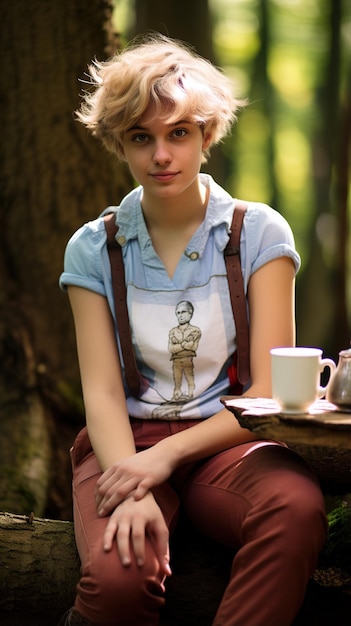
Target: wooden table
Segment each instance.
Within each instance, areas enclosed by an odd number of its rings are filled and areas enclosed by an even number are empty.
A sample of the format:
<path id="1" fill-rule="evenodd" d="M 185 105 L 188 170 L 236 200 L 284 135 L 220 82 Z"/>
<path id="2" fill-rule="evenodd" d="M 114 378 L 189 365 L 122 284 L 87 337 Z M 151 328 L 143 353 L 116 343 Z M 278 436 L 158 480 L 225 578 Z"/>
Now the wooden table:
<path id="1" fill-rule="evenodd" d="M 351 412 L 339 411 L 336 406 L 322 400 L 315 403 L 308 413 L 300 414 L 285 414 L 281 413 L 278 405 L 272 400 L 264 398 L 246 398 L 234 396 L 225 396 L 220 400 L 235 416 L 241 426 L 250 430 L 259 438 L 278 440 L 284 442 L 292 449 L 305 458 L 317 474 L 324 492 L 332 495 L 343 494 L 351 492 Z"/>

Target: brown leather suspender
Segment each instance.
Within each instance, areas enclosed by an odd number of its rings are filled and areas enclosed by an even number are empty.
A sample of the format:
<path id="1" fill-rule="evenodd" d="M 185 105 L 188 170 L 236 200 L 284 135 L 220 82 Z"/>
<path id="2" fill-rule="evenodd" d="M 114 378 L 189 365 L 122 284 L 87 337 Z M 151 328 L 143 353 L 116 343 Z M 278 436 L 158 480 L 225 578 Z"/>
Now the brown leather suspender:
<path id="1" fill-rule="evenodd" d="M 104 221 L 107 234 L 107 245 L 110 261 L 115 310 L 122 355 L 124 363 L 126 381 L 132 395 L 138 397 L 140 393 L 141 380 L 139 372 L 137 368 L 132 342 L 127 304 L 127 295 L 125 281 L 124 267 L 121 248 L 115 238 L 118 228 L 115 222 L 115 214 L 111 213 L 104 217 Z"/>
<path id="2" fill-rule="evenodd" d="M 243 201 L 236 201 L 229 241 L 224 251 L 231 302 L 236 328 L 238 358 L 237 362 L 239 382 L 244 386 L 249 380 L 250 373 L 249 366 L 249 335 L 246 302 L 242 274 L 240 258 L 240 237 L 243 220 L 247 206 Z M 132 342 L 127 304 L 126 290 L 123 261 L 121 248 L 116 239 L 116 235 L 118 228 L 115 222 L 115 214 L 111 213 L 103 217 L 107 234 L 107 246 L 110 260 L 115 309 L 121 348 L 124 364 L 126 381 L 132 395 L 139 397 L 142 378 L 137 367 Z"/>
<path id="3" fill-rule="evenodd" d="M 229 241 L 224 251 L 231 302 L 236 328 L 238 380 L 243 386 L 249 382 L 250 374 L 249 333 L 246 299 L 244 288 L 240 256 L 240 237 L 244 216 L 247 209 L 246 203 L 237 200 L 235 206 Z"/>

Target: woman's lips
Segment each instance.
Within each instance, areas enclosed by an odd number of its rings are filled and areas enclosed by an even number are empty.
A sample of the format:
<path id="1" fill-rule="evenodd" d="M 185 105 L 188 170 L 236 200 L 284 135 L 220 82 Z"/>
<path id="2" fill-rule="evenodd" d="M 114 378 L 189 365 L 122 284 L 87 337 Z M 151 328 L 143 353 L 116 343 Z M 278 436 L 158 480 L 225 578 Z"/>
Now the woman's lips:
<path id="1" fill-rule="evenodd" d="M 174 179 L 178 174 L 178 172 L 166 171 L 164 172 L 158 172 L 151 174 L 152 178 L 158 181 L 163 182 L 168 182 Z"/>

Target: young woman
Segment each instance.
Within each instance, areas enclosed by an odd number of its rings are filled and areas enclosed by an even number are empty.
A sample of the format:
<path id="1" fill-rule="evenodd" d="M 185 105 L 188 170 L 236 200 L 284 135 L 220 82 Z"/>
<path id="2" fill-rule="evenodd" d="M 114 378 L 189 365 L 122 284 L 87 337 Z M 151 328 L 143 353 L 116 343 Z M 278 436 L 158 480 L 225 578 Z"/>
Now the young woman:
<path id="1" fill-rule="evenodd" d="M 185 45 L 165 37 L 154 35 L 136 41 L 109 61 L 91 65 L 92 92 L 86 95 L 77 117 L 121 159 L 126 161 L 138 185 L 114 210 L 123 256 L 131 330 L 138 368 L 145 382 L 139 397 L 133 397 L 126 386 L 123 363 L 120 357 L 104 222 L 101 216 L 75 232 L 67 247 L 61 285 L 68 293 L 74 317 L 87 426 L 78 436 L 72 450 L 75 533 L 82 566 L 75 603 L 60 624 L 94 624 L 104 626 L 156 626 L 171 571 L 169 538 L 176 524 L 180 501 L 198 531 L 237 550 L 229 582 L 213 623 L 217 626 L 289 626 L 294 620 L 324 540 L 326 526 L 323 497 L 313 475 L 301 459 L 280 442 L 255 440 L 220 403 L 220 396 L 230 393 L 233 354 L 236 349 L 236 332 L 229 296 L 223 251 L 228 240 L 235 201 L 207 175 L 199 173 L 211 147 L 228 132 L 239 107 L 245 104 L 232 95 L 230 83 L 220 71 Z M 241 261 L 249 313 L 251 380 L 244 394 L 270 397 L 270 347 L 294 345 L 294 281 L 299 262 L 290 228 L 280 214 L 264 204 L 249 201 L 241 237 Z"/>

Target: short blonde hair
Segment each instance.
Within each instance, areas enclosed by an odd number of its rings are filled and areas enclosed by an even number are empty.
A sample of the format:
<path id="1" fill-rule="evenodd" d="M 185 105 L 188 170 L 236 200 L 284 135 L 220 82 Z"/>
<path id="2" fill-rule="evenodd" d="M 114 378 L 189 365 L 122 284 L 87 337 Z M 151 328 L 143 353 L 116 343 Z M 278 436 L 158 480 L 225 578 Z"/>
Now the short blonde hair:
<path id="1" fill-rule="evenodd" d="M 101 139 L 106 148 L 123 160 L 122 135 L 141 118 L 151 102 L 155 108 L 155 116 L 162 116 L 172 123 L 182 119 L 186 119 L 198 124 L 211 136 L 211 145 L 219 142 L 230 130 L 232 124 L 236 119 L 236 111 L 246 103 L 232 94 L 232 84 L 224 74 L 212 64 L 200 56 L 188 45 L 159 34 L 153 34 L 135 38 L 124 50 L 105 62 L 94 61 L 89 67 L 90 82 L 94 87 L 93 91 L 84 93 L 82 105 L 76 113 L 79 120 L 97 137 Z M 207 160 L 205 151 L 203 161 Z"/>

